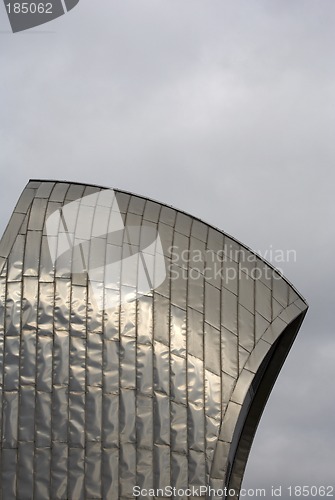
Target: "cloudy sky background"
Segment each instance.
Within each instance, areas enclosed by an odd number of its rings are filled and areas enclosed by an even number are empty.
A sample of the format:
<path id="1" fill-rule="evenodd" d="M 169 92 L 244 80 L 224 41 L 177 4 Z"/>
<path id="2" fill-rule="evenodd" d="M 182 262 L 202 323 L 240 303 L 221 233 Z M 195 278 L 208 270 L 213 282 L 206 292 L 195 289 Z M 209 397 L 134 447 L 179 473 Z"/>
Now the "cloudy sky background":
<path id="1" fill-rule="evenodd" d="M 256 435 L 243 484 L 245 488 L 297 485 L 335 485 L 335 390 L 334 274 L 335 96 L 335 2 L 331 0 L 256 0 L 80 0 L 79 5 L 68 14 L 51 23 L 26 32 L 11 35 L 4 5 L 0 4 L 0 140 L 1 198 L 0 229 L 2 233 L 20 193 L 29 178 L 49 178 L 79 181 L 120 188 L 154 198 L 196 215 L 231 234 L 256 251 L 296 250 L 297 260 L 278 263 L 288 278 L 308 300 L 310 309 L 299 335 L 276 384 Z M 282 499 L 290 498 L 283 490 Z"/>

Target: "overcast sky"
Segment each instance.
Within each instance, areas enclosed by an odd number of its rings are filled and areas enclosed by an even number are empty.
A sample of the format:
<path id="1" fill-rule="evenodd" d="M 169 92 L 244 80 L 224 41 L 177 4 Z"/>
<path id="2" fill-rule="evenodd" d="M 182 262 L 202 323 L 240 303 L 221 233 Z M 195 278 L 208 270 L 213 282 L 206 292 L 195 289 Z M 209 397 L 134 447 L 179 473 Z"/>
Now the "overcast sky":
<path id="1" fill-rule="evenodd" d="M 335 0 L 226 0 L 81 0 L 72 11 L 51 23 L 26 32 L 11 35 L 4 5 L 0 4 L 0 117 L 1 199 L 0 228 L 2 232 L 20 193 L 29 178 L 48 178 L 80 181 L 124 189 L 148 196 L 189 212 L 233 235 L 255 250 L 264 252 L 295 249 L 297 258 L 278 264 L 310 304 L 310 310 L 273 391 L 257 432 L 243 484 L 244 488 L 296 485 L 335 485 L 335 376 L 334 287 L 335 83 Z M 283 489 L 281 499 L 290 498 Z"/>

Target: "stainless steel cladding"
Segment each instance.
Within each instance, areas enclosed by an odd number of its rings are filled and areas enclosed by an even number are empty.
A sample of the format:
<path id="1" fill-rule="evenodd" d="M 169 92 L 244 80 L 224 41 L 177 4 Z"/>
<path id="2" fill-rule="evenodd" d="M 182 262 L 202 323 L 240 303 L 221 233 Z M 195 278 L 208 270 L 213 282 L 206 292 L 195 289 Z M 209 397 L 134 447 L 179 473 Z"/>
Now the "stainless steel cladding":
<path id="1" fill-rule="evenodd" d="M 200 488 L 200 498 L 237 498 L 253 437 L 265 403 L 307 309 L 306 303 L 293 287 L 268 264 L 246 247 L 222 232 L 180 211 L 129 193 L 73 183 L 42 181 L 30 181 L 21 196 L 0 244 L 0 271 L 1 493 L 2 499 L 127 499 L 145 495 L 150 489 L 158 497 L 172 489 Z"/>

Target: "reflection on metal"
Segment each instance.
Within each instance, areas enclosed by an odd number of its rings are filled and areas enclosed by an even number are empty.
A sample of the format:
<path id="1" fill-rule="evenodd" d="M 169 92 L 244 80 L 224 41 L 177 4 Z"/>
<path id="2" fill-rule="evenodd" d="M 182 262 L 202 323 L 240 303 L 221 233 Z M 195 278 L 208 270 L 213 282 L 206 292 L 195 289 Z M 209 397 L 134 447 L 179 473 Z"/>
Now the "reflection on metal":
<path id="1" fill-rule="evenodd" d="M 265 403 L 306 312 L 307 304 L 291 285 L 259 257 L 227 235 L 184 213 L 132 194 L 115 190 L 116 209 L 102 201 L 109 189 L 64 182 L 30 181 L 22 194 L 0 244 L 0 338 L 1 428 L 0 497 L 7 499 L 133 499 L 135 485 L 145 490 L 172 487 L 180 489 L 203 487 L 201 498 L 227 498 L 207 492 L 209 487 L 218 492 L 226 487 L 231 490 L 230 499 L 237 498 L 253 437 Z M 109 226 L 110 215 L 115 218 L 113 228 Z"/>

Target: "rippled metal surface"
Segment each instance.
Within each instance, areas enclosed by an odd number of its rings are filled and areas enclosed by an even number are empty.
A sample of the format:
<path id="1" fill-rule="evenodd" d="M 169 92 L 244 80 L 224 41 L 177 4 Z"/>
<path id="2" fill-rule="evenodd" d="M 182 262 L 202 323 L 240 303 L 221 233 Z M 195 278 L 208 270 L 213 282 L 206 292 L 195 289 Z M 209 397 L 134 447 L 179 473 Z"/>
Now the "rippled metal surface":
<path id="1" fill-rule="evenodd" d="M 133 499 L 133 487 L 149 488 L 209 486 L 217 490 L 227 485 L 238 491 L 259 415 L 307 309 L 306 303 L 291 286 L 258 257 L 225 234 L 187 215 L 155 202 L 123 192 L 115 192 L 122 230 L 108 233 L 108 219 L 113 209 L 103 202 L 104 188 L 48 181 L 31 181 L 23 192 L 0 244 L 0 297 L 1 499 Z M 65 258 L 57 258 L 57 251 L 69 235 L 80 240 L 82 252 L 94 274 L 76 265 L 76 250 L 69 251 Z M 53 230 L 47 220 L 72 203 L 78 203 L 78 213 L 71 212 L 66 230 Z M 143 268 L 165 279 L 143 291 Z M 159 242 L 150 250 L 144 234 L 159 234 Z"/>

